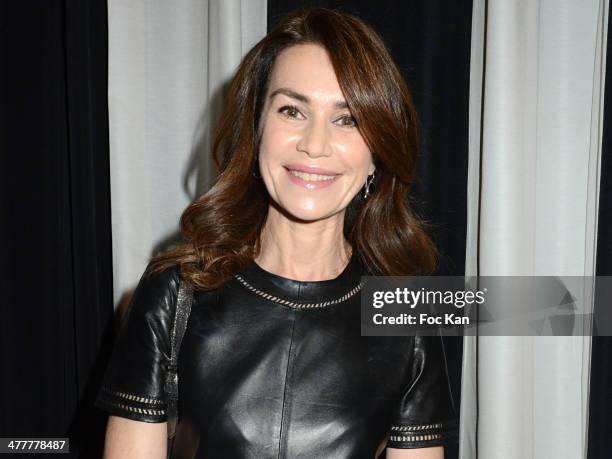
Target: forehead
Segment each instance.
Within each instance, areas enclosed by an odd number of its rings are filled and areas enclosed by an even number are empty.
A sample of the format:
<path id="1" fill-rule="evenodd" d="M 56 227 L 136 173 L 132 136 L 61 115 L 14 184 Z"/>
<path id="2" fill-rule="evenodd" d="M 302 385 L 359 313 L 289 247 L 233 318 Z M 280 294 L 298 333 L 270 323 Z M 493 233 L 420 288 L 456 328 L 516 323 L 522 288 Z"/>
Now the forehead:
<path id="1" fill-rule="evenodd" d="M 302 44 L 291 46 L 283 50 L 277 57 L 273 66 L 268 87 L 268 93 L 279 87 L 287 87 L 312 97 L 326 97 L 343 98 L 335 72 L 326 50 L 321 46 L 314 44 Z"/>

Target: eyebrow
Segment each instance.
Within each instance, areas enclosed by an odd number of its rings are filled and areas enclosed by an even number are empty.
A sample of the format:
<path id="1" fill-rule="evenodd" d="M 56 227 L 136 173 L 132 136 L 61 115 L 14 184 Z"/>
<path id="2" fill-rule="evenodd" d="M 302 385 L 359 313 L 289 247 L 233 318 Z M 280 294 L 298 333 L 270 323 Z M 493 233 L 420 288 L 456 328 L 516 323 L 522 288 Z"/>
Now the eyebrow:
<path id="1" fill-rule="evenodd" d="M 270 94 L 269 99 L 273 99 L 276 95 L 281 94 L 297 100 L 302 102 L 308 104 L 310 103 L 310 99 L 305 95 L 299 93 L 287 88 L 282 87 L 275 90 Z M 347 101 L 336 101 L 334 105 L 334 109 L 347 109 L 348 107 Z"/>

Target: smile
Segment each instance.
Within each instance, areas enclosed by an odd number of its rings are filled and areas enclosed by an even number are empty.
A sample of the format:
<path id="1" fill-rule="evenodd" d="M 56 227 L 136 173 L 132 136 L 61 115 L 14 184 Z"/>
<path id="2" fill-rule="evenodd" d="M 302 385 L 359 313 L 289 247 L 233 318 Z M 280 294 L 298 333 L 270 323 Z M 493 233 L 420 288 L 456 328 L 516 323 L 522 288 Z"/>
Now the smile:
<path id="1" fill-rule="evenodd" d="M 329 186 L 330 185 L 335 182 L 339 175 L 330 175 L 312 174 L 299 171 L 295 170 L 291 170 L 287 169 L 288 174 L 291 181 L 296 184 L 300 186 L 304 187 L 308 189 L 317 189 Z"/>
<path id="2" fill-rule="evenodd" d="M 307 181 L 313 181 L 332 180 L 336 177 L 335 176 L 312 174 L 302 172 L 294 170 L 290 170 L 289 172 L 295 176 Z"/>

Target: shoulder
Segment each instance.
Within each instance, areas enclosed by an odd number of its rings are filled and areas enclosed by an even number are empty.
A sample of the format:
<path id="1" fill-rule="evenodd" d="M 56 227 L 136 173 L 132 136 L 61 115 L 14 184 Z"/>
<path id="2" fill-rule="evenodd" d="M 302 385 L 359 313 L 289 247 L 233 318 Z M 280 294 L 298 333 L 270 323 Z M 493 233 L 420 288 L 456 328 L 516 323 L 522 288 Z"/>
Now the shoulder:
<path id="1" fill-rule="evenodd" d="M 128 313 L 140 313 L 169 312 L 177 297 L 180 281 L 180 267 L 176 265 L 164 269 L 160 271 L 152 271 L 150 262 L 141 277 L 132 296 Z"/>
<path id="2" fill-rule="evenodd" d="M 178 291 L 181 276 L 180 271 L 180 265 L 173 265 L 159 270 L 153 270 L 153 266 L 152 262 L 149 262 L 144 271 L 139 282 L 139 287 L 145 286 L 149 289 L 160 292 L 168 290 L 173 290 Z"/>
<path id="3" fill-rule="evenodd" d="M 158 351 L 166 355 L 169 344 L 169 328 L 174 314 L 180 281 L 180 267 L 176 266 L 153 272 L 149 269 L 150 262 L 141 277 L 132 295 L 118 332 L 117 341 L 118 346 L 137 346 L 133 343 L 149 341 L 154 344 Z"/>

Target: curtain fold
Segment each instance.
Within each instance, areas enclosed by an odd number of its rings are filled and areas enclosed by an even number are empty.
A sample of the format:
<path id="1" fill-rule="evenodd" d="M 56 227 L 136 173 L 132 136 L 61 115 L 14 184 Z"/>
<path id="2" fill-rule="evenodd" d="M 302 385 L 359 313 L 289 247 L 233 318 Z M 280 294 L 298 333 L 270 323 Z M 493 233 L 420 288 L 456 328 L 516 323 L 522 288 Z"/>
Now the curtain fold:
<path id="1" fill-rule="evenodd" d="M 481 47 L 484 53 L 484 92 L 471 94 L 472 99 L 482 97 L 482 118 L 475 116 L 471 119 L 472 129 L 470 184 L 480 188 L 480 196 L 470 196 L 470 242 L 467 256 L 480 275 L 525 275 L 594 276 L 600 166 L 603 83 L 604 68 L 602 59 L 607 27 L 607 2 L 596 0 L 585 2 L 532 1 L 512 2 L 475 0 L 478 10 L 486 8 L 486 28 L 480 36 L 474 28 L 473 49 Z M 476 345 L 477 401 L 469 408 L 478 419 L 476 451 L 466 452 L 464 457 L 531 458 L 585 458 L 586 446 L 590 337 L 477 337 Z M 478 126 L 482 143 L 476 142 Z"/>
<path id="2" fill-rule="evenodd" d="M 468 149 L 469 153 L 468 158 L 466 212 L 465 277 L 478 276 L 479 235 L 478 230 L 480 208 L 481 144 L 482 105 L 484 89 L 484 79 L 486 24 L 486 1 L 474 1 L 472 9 L 472 26 L 471 31 L 469 105 Z M 459 454 L 459 459 L 473 459 L 477 457 L 478 414 L 477 395 L 478 373 L 477 375 L 478 341 L 477 336 L 465 336 L 463 340 L 461 391 L 461 404 Z"/>

